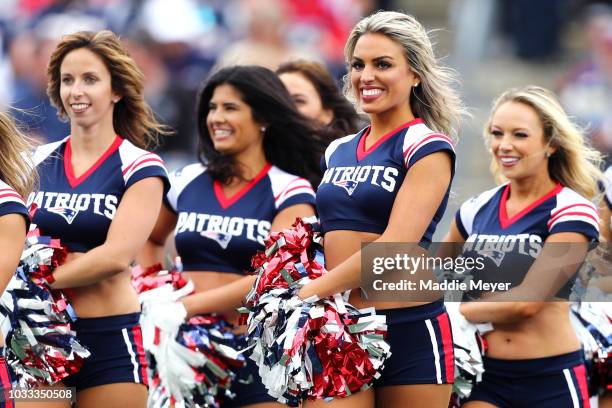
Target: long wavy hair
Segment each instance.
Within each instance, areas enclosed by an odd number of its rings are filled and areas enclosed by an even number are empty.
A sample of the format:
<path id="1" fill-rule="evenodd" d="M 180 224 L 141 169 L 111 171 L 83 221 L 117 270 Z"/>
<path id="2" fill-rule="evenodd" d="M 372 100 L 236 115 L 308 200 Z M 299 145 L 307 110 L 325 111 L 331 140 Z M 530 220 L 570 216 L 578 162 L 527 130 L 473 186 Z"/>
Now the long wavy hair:
<path id="1" fill-rule="evenodd" d="M 595 198 L 600 192 L 598 184 L 604 181 L 604 176 L 600 169 L 603 162 L 602 154 L 590 146 L 578 126 L 572 122 L 564 110 L 553 92 L 538 86 L 531 85 L 521 88 L 512 88 L 502 93 L 495 101 L 488 120 L 484 128 L 483 134 L 486 144 L 490 147 L 492 117 L 499 107 L 508 102 L 517 102 L 531 107 L 537 114 L 543 127 L 545 143 L 557 149 L 548 160 L 548 171 L 551 178 L 572 189 L 589 199 Z M 490 168 L 498 183 L 502 183 L 507 181 L 502 175 L 497 161 L 493 157 Z"/>
<path id="2" fill-rule="evenodd" d="M 457 76 L 454 70 L 441 65 L 435 56 L 429 34 L 417 20 L 410 15 L 398 12 L 380 11 L 359 21 L 350 34 L 344 49 L 345 59 L 349 73 L 351 61 L 353 57 L 356 44 L 360 37 L 368 33 L 382 34 L 398 44 L 403 48 L 405 57 L 411 70 L 420 78 L 420 86 L 412 88 L 408 102 L 415 116 L 420 118 L 433 130 L 447 134 L 456 141 L 458 134 L 458 128 L 461 117 L 467 112 L 453 86 L 457 81 Z M 347 75 L 344 82 L 344 90 L 347 97 L 354 99 L 351 81 Z"/>
<path id="3" fill-rule="evenodd" d="M 30 139 L 21 132 L 9 114 L 5 112 L 0 112 L 0 179 L 17 191 L 25 200 L 34 189 L 37 183 L 37 174 L 33 167 L 33 161 L 31 157 L 32 143 Z"/>
<path id="4" fill-rule="evenodd" d="M 235 177 L 242 178 L 241 172 L 232 156 L 225 155 L 215 149 L 207 127 L 206 120 L 210 109 L 209 104 L 215 89 L 219 86 L 225 84 L 231 85 L 240 94 L 243 101 L 250 107 L 254 120 L 265 125 L 266 129 L 263 139 L 263 146 L 266 160 L 284 171 L 306 178 L 314 185 L 318 185 L 320 178 L 319 160 L 324 150 L 324 145 L 310 121 L 298 112 L 289 93 L 275 73 L 266 68 L 258 66 L 234 66 L 221 69 L 212 75 L 205 83 L 198 95 L 197 104 L 197 126 L 199 137 L 198 158 L 205 165 L 211 177 L 224 183 Z"/>
<path id="5" fill-rule="evenodd" d="M 47 69 L 48 82 L 47 93 L 52 103 L 58 110 L 58 116 L 65 121 L 68 117 L 60 96 L 61 76 L 60 70 L 62 62 L 68 53 L 81 48 L 85 48 L 100 56 L 110 73 L 112 90 L 123 98 L 115 104 L 113 115 L 113 125 L 116 132 L 122 137 L 127 139 L 138 147 L 144 148 L 157 144 L 158 136 L 170 134 L 169 129 L 157 121 L 153 112 L 145 101 L 143 91 L 144 76 L 121 42 L 117 35 L 110 31 L 104 30 L 99 32 L 81 31 L 63 37 L 51 56 Z"/>
<path id="6" fill-rule="evenodd" d="M 275 72 L 279 75 L 285 73 L 296 73 L 300 74 L 313 85 L 319 97 L 323 108 L 333 111 L 333 118 L 330 124 L 326 126 L 328 128 L 333 139 L 357 132 L 360 128 L 361 122 L 360 118 L 352 104 L 346 99 L 337 86 L 334 80 L 325 66 L 318 62 L 305 60 L 296 60 L 281 64 Z"/>

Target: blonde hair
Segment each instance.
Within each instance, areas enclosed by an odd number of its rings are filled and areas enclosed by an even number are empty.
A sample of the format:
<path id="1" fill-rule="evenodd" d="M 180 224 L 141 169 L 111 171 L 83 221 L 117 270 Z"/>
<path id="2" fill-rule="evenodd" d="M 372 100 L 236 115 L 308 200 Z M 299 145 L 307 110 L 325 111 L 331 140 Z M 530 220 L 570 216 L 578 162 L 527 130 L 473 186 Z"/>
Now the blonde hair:
<path id="1" fill-rule="evenodd" d="M 411 70 L 420 77 L 420 85 L 412 89 L 409 100 L 413 113 L 424 121 L 433 130 L 444 133 L 457 140 L 457 128 L 462 115 L 467 113 L 456 91 L 452 88 L 457 76 L 454 70 L 440 65 L 434 54 L 433 47 L 428 33 L 416 19 L 410 15 L 398 12 L 380 11 L 363 19 L 353 28 L 346 43 L 344 53 L 349 72 L 351 62 L 358 39 L 363 35 L 370 33 L 382 34 L 402 46 L 407 61 Z M 347 97 L 352 97 L 352 86 L 347 74 L 345 78 L 344 91 Z"/>
<path id="2" fill-rule="evenodd" d="M 0 153 L 0 179 L 17 191 L 25 200 L 34 189 L 37 181 L 36 173 L 33 167 L 33 161 L 31 157 L 32 145 L 30 139 L 21 132 L 9 114 L 5 112 L 0 112 Z"/>
<path id="3" fill-rule="evenodd" d="M 492 117 L 499 107 L 508 102 L 522 103 L 534 109 L 539 118 L 543 128 L 545 143 L 557 149 L 548 160 L 548 171 L 551 178 L 572 189 L 589 199 L 594 199 L 600 193 L 598 183 L 605 180 L 600 168 L 603 162 L 603 157 L 601 153 L 588 145 L 580 129 L 569 118 L 553 92 L 538 86 L 531 85 L 521 88 L 510 89 L 501 94 L 495 101 L 483 133 L 486 144 L 490 145 Z M 490 168 L 498 183 L 502 183 L 507 181 L 502 175 L 497 161 L 493 157 Z"/>
<path id="4" fill-rule="evenodd" d="M 86 48 L 100 57 L 104 62 L 111 76 L 111 84 L 113 91 L 122 97 L 116 104 L 113 115 L 113 125 L 116 132 L 122 137 L 127 139 L 138 147 L 145 148 L 156 143 L 158 135 L 166 135 L 171 133 L 166 127 L 157 122 L 153 112 L 144 99 L 143 91 L 144 76 L 121 42 L 117 35 L 110 31 L 105 30 L 97 32 L 81 31 L 63 37 L 51 56 L 47 69 L 48 82 L 47 93 L 52 103 L 58 110 L 59 117 L 67 120 L 67 114 L 60 97 L 61 75 L 60 70 L 62 62 L 66 55 L 72 51 L 82 48 Z"/>

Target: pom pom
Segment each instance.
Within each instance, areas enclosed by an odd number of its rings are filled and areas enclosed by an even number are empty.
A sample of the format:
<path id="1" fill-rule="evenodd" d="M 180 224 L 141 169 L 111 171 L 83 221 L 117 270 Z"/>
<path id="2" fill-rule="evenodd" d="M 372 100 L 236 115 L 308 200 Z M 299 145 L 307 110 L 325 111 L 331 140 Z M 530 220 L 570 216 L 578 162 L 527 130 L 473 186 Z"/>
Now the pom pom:
<path id="1" fill-rule="evenodd" d="M 178 271 L 162 271 L 160 264 L 146 269 L 134 268 L 132 284 L 137 289 L 142 306 L 141 325 L 143 333 L 143 341 L 149 364 L 150 387 L 148 407 L 165 408 L 173 406 L 200 407 L 218 407 L 222 396 L 232 397 L 229 389 L 238 372 L 245 364 L 244 356 L 238 351 L 237 340 L 232 327 L 220 316 L 196 316 L 185 322 L 186 312 L 183 305 L 178 300 L 182 297 L 193 293 L 193 283 L 184 279 Z"/>
<path id="2" fill-rule="evenodd" d="M 307 283 L 325 274 L 323 254 L 310 225 L 298 219 L 292 228 L 271 235 L 264 252 L 253 257 L 252 264 L 257 270 L 258 275 L 255 285 L 247 297 L 247 306 L 240 310 L 248 325 L 248 340 L 253 350 L 250 357 L 258 364 L 262 381 L 271 396 L 288 405 L 298 406 L 303 399 L 324 399 L 341 398 L 370 387 L 384 367 L 384 361 L 390 354 L 389 345 L 383 340 L 387 330 L 385 316 L 377 315 L 373 308 L 359 310 L 348 304 L 340 294 L 324 299 L 314 298 L 303 300 L 297 296 L 297 291 Z"/>
<path id="3" fill-rule="evenodd" d="M 459 310 L 460 303 L 456 302 L 449 302 L 445 304 L 452 328 L 455 360 L 455 377 L 453 387 L 453 393 L 456 394 L 456 404 L 463 398 L 467 398 L 471 393 L 473 387 L 476 383 L 481 381 L 484 370 L 483 360 L 482 356 L 486 348 L 486 344 L 481 334 L 493 328 L 490 324 L 484 325 L 477 325 L 470 322 L 463 316 Z"/>
<path id="4" fill-rule="evenodd" d="M 30 388 L 40 384 L 51 385 L 79 371 L 85 358 L 89 357 L 89 351 L 79 343 L 71 326 L 76 319 L 76 315 L 64 294 L 60 291 L 49 288 L 48 283 L 52 282 L 52 271 L 64 261 L 67 253 L 58 240 L 47 237 L 36 236 L 36 232 L 28 237 L 18 268 L 0 299 L 0 309 L 5 319 L 2 325 L 3 332 L 6 333 L 6 359 L 19 379 L 19 387 Z"/>
<path id="5" fill-rule="evenodd" d="M 609 303 L 601 302 L 584 302 L 580 304 L 576 303 L 572 305 L 570 317 L 575 330 L 580 341 L 581 341 L 588 373 L 590 392 L 603 394 L 612 390 L 612 308 Z"/>
<path id="6" fill-rule="evenodd" d="M 149 267 L 144 268 L 139 265 L 132 268 L 132 276 L 131 283 L 137 293 L 140 294 L 165 285 L 169 285 L 176 289 L 180 289 L 184 287 L 189 283 L 183 277 L 179 271 L 167 271 L 162 268 L 161 264 L 157 264 Z"/>

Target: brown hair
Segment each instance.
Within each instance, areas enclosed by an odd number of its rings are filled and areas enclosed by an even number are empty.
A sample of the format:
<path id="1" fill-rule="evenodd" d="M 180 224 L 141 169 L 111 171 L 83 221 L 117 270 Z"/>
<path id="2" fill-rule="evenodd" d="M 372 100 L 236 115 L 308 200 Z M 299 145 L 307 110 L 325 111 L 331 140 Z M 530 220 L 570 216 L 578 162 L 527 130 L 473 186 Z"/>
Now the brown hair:
<path id="1" fill-rule="evenodd" d="M 333 118 L 329 126 L 333 132 L 336 138 L 357 132 L 360 126 L 360 118 L 352 104 L 343 95 L 325 66 L 317 62 L 304 60 L 296 60 L 279 65 L 281 66 L 275 71 L 279 75 L 285 73 L 298 73 L 304 76 L 314 87 L 320 99 L 324 109 L 330 109 L 333 113 Z"/>
<path id="2" fill-rule="evenodd" d="M 0 112 L 0 153 L 0 179 L 6 183 L 14 189 L 26 200 L 29 193 L 34 190 L 37 178 L 30 155 L 32 148 L 30 141 L 18 128 L 10 115 L 4 112 Z"/>
<path id="3" fill-rule="evenodd" d="M 52 103 L 58 110 L 58 116 L 63 119 L 67 119 L 67 114 L 62 102 L 60 94 L 61 77 L 60 72 L 62 61 L 68 53 L 77 49 L 85 48 L 93 52 L 103 60 L 110 73 L 112 90 L 123 98 L 116 104 L 113 115 L 113 125 L 116 132 L 137 146 L 143 148 L 156 144 L 158 136 L 171 133 L 167 127 L 157 122 L 153 112 L 144 99 L 143 92 L 144 76 L 124 47 L 117 35 L 110 31 L 105 30 L 97 32 L 81 31 L 63 37 L 51 56 L 47 69 L 48 82 L 47 93 Z"/>

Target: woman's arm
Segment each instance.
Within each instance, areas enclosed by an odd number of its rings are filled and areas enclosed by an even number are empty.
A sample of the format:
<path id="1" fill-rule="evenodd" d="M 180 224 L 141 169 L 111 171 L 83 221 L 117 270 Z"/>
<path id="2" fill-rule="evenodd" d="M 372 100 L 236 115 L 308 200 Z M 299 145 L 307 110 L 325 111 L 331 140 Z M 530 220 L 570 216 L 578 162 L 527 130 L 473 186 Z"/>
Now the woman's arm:
<path id="1" fill-rule="evenodd" d="M 81 256 L 57 268 L 53 274 L 55 281 L 51 286 L 57 289 L 85 286 L 98 282 L 126 270 L 130 265 L 149 237 L 159 213 L 163 194 L 163 181 L 157 177 L 148 177 L 137 182 L 126 190 L 109 229 L 106 240 L 103 244 L 93 249 Z"/>
<path id="2" fill-rule="evenodd" d="M 451 179 L 451 159 L 447 152 L 436 152 L 425 157 L 415 163 L 408 172 L 396 196 L 391 213 L 388 226 L 383 233 L 375 242 L 402 242 L 416 244 L 420 242 L 423 235 L 434 216 L 448 189 Z M 361 283 L 361 252 L 358 251 L 327 274 L 309 283 L 300 290 L 299 296 L 303 299 L 316 295 L 321 298 L 350 289 L 359 287 Z"/>
<path id="3" fill-rule="evenodd" d="M 210 290 L 206 290 L 180 299 L 187 312 L 187 319 L 197 314 L 220 313 L 224 313 L 235 312 L 237 308 L 241 306 L 245 297 L 253 286 L 257 277 L 254 275 L 248 275 L 231 283 Z"/>
<path id="4" fill-rule="evenodd" d="M 462 245 L 466 242 L 464 238 L 457 227 L 457 223 L 454 218 L 451 223 L 449 231 L 443 239 L 441 244 L 436 254 L 436 257 L 441 258 L 451 257 L 454 258 L 461 254 Z"/>
<path id="5" fill-rule="evenodd" d="M 249 275 L 244 277 L 224 286 L 185 297 L 181 300 L 187 311 L 187 316 L 190 317 L 194 315 L 214 312 L 221 313 L 225 313 L 236 310 L 241 305 L 245 297 L 253 286 L 257 277 L 253 275 Z M 281 211 L 277 214 L 272 223 L 271 232 L 279 231 L 292 225 L 296 218 L 307 217 L 311 216 L 315 214 L 314 209 L 310 204 L 296 204 Z"/>
<path id="6" fill-rule="evenodd" d="M 7 214 L 0 217 L 0 248 L 2 248 L 2 256 L 0 256 L 0 294 L 5 290 L 17 267 L 24 248 L 26 233 L 26 224 L 24 218 L 21 214 Z"/>
<path id="7" fill-rule="evenodd" d="M 155 225 L 149 237 L 137 257 L 137 262 L 141 265 L 146 267 L 159 263 L 163 264 L 165 253 L 165 245 L 168 237 L 176 226 L 177 219 L 177 215 L 166 207 L 166 205 L 162 205 Z"/>
<path id="8" fill-rule="evenodd" d="M 315 212 L 313 206 L 309 204 L 297 204 L 286 208 L 280 211 L 275 217 L 272 223 L 271 228 L 271 232 L 277 232 L 290 227 L 296 220 L 296 218 L 301 218 L 314 216 Z"/>
<path id="9" fill-rule="evenodd" d="M 569 232 L 563 232 L 550 235 L 547 239 L 539 255 L 527 273 L 520 285 L 508 291 L 494 294 L 481 301 L 476 301 L 462 304 L 460 308 L 461 313 L 469 320 L 473 322 L 512 323 L 531 317 L 539 312 L 555 295 L 578 270 L 586 256 L 588 249 L 587 237 L 579 233 Z"/>

